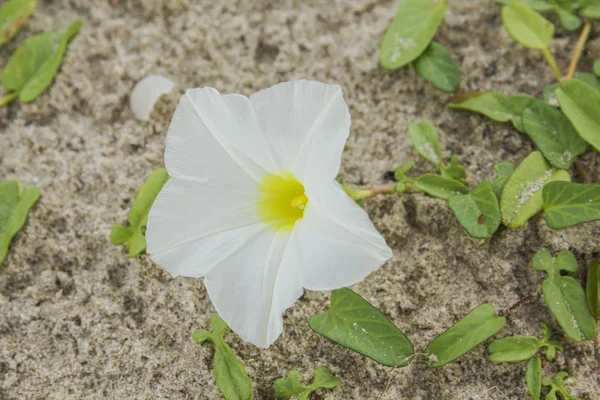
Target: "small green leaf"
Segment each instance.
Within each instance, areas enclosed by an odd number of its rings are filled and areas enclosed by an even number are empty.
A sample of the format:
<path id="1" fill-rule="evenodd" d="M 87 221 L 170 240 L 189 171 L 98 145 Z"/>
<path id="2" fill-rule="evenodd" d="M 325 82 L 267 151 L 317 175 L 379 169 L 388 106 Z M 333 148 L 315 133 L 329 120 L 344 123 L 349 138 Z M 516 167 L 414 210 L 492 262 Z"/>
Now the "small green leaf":
<path id="1" fill-rule="evenodd" d="M 587 18 L 598 19 L 600 19 L 600 4 L 591 4 L 584 7 L 581 11 L 581 15 Z"/>
<path id="2" fill-rule="evenodd" d="M 0 46 L 1 46 L 15 36 L 19 29 L 27 20 L 37 5 L 35 0 L 9 0 L 0 6 Z"/>
<path id="3" fill-rule="evenodd" d="M 588 306 L 592 314 L 596 319 L 600 318 L 600 301 L 599 297 L 600 287 L 600 263 L 597 259 L 591 262 L 588 270 L 586 288 L 587 300 Z"/>
<path id="4" fill-rule="evenodd" d="M 543 208 L 542 189 L 546 183 L 558 180 L 570 180 L 568 172 L 552 168 L 540 153 L 536 151 L 530 154 L 517 168 L 508 180 L 502 192 L 500 204 L 503 223 L 510 228 L 518 228 L 524 225 L 529 219 Z"/>
<path id="5" fill-rule="evenodd" d="M 552 380 L 545 376 L 542 377 L 542 385 L 550 387 L 550 392 L 546 395 L 545 400 L 557 400 L 556 393 L 560 393 L 564 400 L 580 400 L 575 397 L 570 395 L 565 389 L 565 384 L 575 384 L 577 381 L 571 378 L 567 379 L 568 374 L 562 371 L 557 373 L 553 376 Z"/>
<path id="6" fill-rule="evenodd" d="M 595 89 L 596 91 L 600 93 L 600 80 L 595 74 L 589 73 L 577 73 L 574 78 L 575 79 L 583 82 L 586 83 Z"/>
<path id="7" fill-rule="evenodd" d="M 46 90 L 51 83 L 59 68 L 69 40 L 78 32 L 82 22 L 78 20 L 65 30 L 39 34 L 29 38 L 21 45 L 9 60 L 2 73 L 1 84 L 4 90 L 18 92 L 20 101 L 29 102 L 33 100 Z"/>
<path id="8" fill-rule="evenodd" d="M 488 348 L 490 354 L 489 360 L 495 362 L 515 362 L 527 360 L 535 355 L 539 349 L 546 347 L 546 356 L 548 360 L 552 360 L 556 354 L 556 350 L 564 350 L 561 343 L 550 339 L 552 334 L 551 328 L 548 324 L 544 324 L 543 333 L 543 339 L 539 339 L 533 336 L 514 336 L 502 338 L 491 343 Z"/>
<path id="9" fill-rule="evenodd" d="M 561 326 L 566 336 L 577 342 L 594 338 L 596 333 L 596 324 L 594 318 L 587 309 L 585 293 L 581 285 L 570 276 L 562 276 L 561 271 L 575 273 L 578 268 L 577 261 L 571 252 L 566 250 L 561 251 L 556 258 L 547 250 L 540 250 L 533 256 L 533 268 L 540 271 L 545 271 L 548 275 L 542 284 L 542 289 L 545 300 L 548 307 Z"/>
<path id="10" fill-rule="evenodd" d="M 440 166 L 442 157 L 437 130 L 430 120 L 424 120 L 418 123 L 413 123 L 409 125 L 409 134 L 411 142 L 417 153 L 427 160 L 435 166 Z"/>
<path id="11" fill-rule="evenodd" d="M 514 164 L 509 162 L 503 162 L 495 164 L 494 168 L 498 176 L 496 180 L 491 183 L 492 189 L 499 202 L 500 200 L 502 191 L 506 183 L 512 174 L 515 170 Z"/>
<path id="12" fill-rule="evenodd" d="M 406 174 L 414 167 L 414 162 L 410 162 L 406 163 L 399 167 L 394 171 L 394 177 L 398 182 L 402 182 L 405 178 Z"/>
<path id="13" fill-rule="evenodd" d="M 485 239 L 490 238 L 499 227 L 501 220 L 499 205 L 498 200 L 493 191 L 490 183 L 483 182 L 474 188 L 472 192 L 466 195 L 462 194 L 456 194 L 449 197 L 449 206 L 463 227 L 469 235 L 475 238 Z"/>
<path id="14" fill-rule="evenodd" d="M 458 89 L 461 79 L 460 71 L 457 65 L 445 48 L 440 43 L 433 41 L 421 55 L 413 62 L 416 70 L 421 77 L 433 84 L 436 88 L 449 93 L 454 92 Z"/>
<path id="15" fill-rule="evenodd" d="M 561 25 L 568 31 L 574 31 L 580 28 L 582 24 L 582 20 L 578 16 L 571 12 L 563 8 L 557 7 L 556 11 L 560 18 Z"/>
<path id="16" fill-rule="evenodd" d="M 157 196 L 169 178 L 167 171 L 163 168 L 159 168 L 150 175 L 140 189 L 132 207 L 128 214 L 128 221 L 131 227 L 125 227 L 119 224 L 114 224 L 110 235 L 111 241 L 114 245 L 120 245 L 126 242 L 129 249 L 129 255 L 132 259 L 146 249 L 146 242 L 143 230 L 147 224 L 148 214 Z"/>
<path id="17" fill-rule="evenodd" d="M 228 329 L 227 324 L 216 314 L 211 317 L 211 322 L 213 329 L 213 333 L 203 329 L 198 329 L 194 332 L 193 339 L 198 343 L 202 343 L 209 341 L 215 345 L 215 354 L 213 360 L 213 371 L 217 385 L 226 399 L 227 400 L 250 400 L 252 396 L 252 382 L 246 373 L 244 364 L 236 358 L 231 349 L 224 341 L 224 336 Z"/>
<path id="18" fill-rule="evenodd" d="M 452 155 L 450 162 L 450 166 L 447 167 L 442 164 L 439 166 L 442 176 L 453 179 L 459 181 L 464 182 L 464 178 L 466 177 L 465 169 L 459 163 L 460 161 L 458 155 Z"/>
<path id="19" fill-rule="evenodd" d="M 385 317 L 382 313 L 353 291 L 345 288 L 332 291 L 331 309 L 323 313 L 312 316 L 309 321 L 310 327 L 318 333 L 343 346 L 358 352 L 384 365 L 396 367 L 408 365 L 411 356 L 414 352 L 412 344 L 404 334 Z"/>
<path id="20" fill-rule="evenodd" d="M 503 317 L 497 317 L 493 306 L 489 304 L 484 304 L 477 307 L 428 345 L 426 351 L 430 367 L 437 367 L 442 366 L 452 361 L 466 353 L 476 346 L 496 333 L 505 325 L 506 319 Z"/>
<path id="21" fill-rule="evenodd" d="M 310 391 L 309 387 L 300 385 L 300 377 L 299 373 L 295 370 L 290 370 L 285 378 L 278 378 L 274 384 L 274 388 L 275 394 L 277 398 L 292 398 L 290 397 L 300 398 L 300 396 L 307 397 L 303 394 Z"/>
<path id="22" fill-rule="evenodd" d="M 502 14 L 502 20 L 505 27 L 514 40 L 526 47 L 534 49 L 546 49 L 554 35 L 554 25 L 549 21 L 542 17 L 539 13 L 528 7 L 520 1 L 514 1 L 503 7 Z"/>
<path id="23" fill-rule="evenodd" d="M 25 223 L 29 210 L 37 201 L 41 193 L 39 188 L 35 187 L 25 190 L 20 182 L 7 180 L 0 183 L 0 264 L 3 262 L 8 252 L 9 244 L 12 239 Z"/>
<path id="24" fill-rule="evenodd" d="M 600 219 L 600 184 L 583 184 L 567 182 L 551 182 L 544 186 L 543 191 L 543 200 L 546 222 L 551 229 L 562 229 L 582 223 Z"/>
<path id="25" fill-rule="evenodd" d="M 303 386 L 299 384 L 300 377 L 298 372 L 294 370 L 288 372 L 287 378 L 281 378 L 276 380 L 274 386 L 274 390 L 277 398 L 292 398 L 302 400 L 307 399 L 311 393 L 319 389 L 332 389 L 340 385 L 341 381 L 339 378 L 332 376 L 327 366 L 321 366 L 317 368 L 313 382 L 310 386 Z"/>
<path id="26" fill-rule="evenodd" d="M 539 400 L 541 395 L 542 378 L 541 377 L 541 358 L 537 355 L 530 358 L 527 364 L 526 373 L 526 379 L 528 391 L 534 400 Z"/>
<path id="27" fill-rule="evenodd" d="M 552 328 L 550 324 L 544 323 L 543 328 L 543 340 L 545 341 L 547 341 L 551 338 L 552 334 Z"/>
<path id="28" fill-rule="evenodd" d="M 433 1 L 429 0 L 405 0 L 401 2 L 395 17 L 389 26 L 382 41 L 380 56 L 380 64 L 387 69 L 396 69 L 410 63 L 423 53 L 432 40 L 448 9 L 446 0 Z"/>
<path id="29" fill-rule="evenodd" d="M 593 70 L 596 75 L 596 76 L 600 76 L 600 59 L 599 59 L 595 61 L 593 66 Z"/>
<path id="30" fill-rule="evenodd" d="M 455 97 L 448 106 L 452 108 L 472 111 L 486 116 L 491 119 L 500 122 L 506 122 L 511 121 L 514 127 L 521 132 L 525 132 L 522 121 L 522 115 L 524 111 L 535 99 L 534 97 L 522 94 L 518 95 L 506 96 L 501 93 L 495 92 L 470 92 Z"/>
<path id="31" fill-rule="evenodd" d="M 423 174 L 415 185 L 422 191 L 430 195 L 447 201 L 452 195 L 459 194 L 468 194 L 469 192 L 467 187 L 463 184 L 453 179 L 433 174 Z"/>
<path id="32" fill-rule="evenodd" d="M 586 142 L 582 140 L 573 126 L 563 113 L 544 101 L 536 100 L 523 112 L 523 122 L 526 133 L 537 146 L 548 161 L 557 168 L 566 169 L 570 168 L 574 159 L 579 155 L 584 153 L 587 147 Z"/>
<path id="33" fill-rule="evenodd" d="M 533 336 L 511 336 L 494 341 L 488 346 L 489 354 L 489 360 L 493 362 L 514 362 L 526 360 L 534 356 L 542 345 L 543 342 Z"/>
<path id="34" fill-rule="evenodd" d="M 312 386 L 316 390 L 321 388 L 328 389 L 333 389 L 341 384 L 341 379 L 332 375 L 331 374 L 327 366 L 321 366 L 317 368 Z"/>
<path id="35" fill-rule="evenodd" d="M 555 93 L 563 112 L 569 119 L 581 137 L 593 146 L 596 150 L 600 151 L 600 111 L 600 93 L 587 83 L 577 79 L 573 79 L 562 83 Z"/>

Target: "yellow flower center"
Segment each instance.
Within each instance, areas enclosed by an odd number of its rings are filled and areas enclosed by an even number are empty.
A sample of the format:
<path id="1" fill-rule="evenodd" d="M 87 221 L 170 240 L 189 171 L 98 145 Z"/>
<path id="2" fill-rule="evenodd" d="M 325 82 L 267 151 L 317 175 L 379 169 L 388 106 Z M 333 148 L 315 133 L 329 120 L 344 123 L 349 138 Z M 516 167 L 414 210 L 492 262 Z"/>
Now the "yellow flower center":
<path id="1" fill-rule="evenodd" d="M 271 174 L 265 177 L 260 183 L 258 191 L 259 201 L 257 207 L 260 216 L 265 223 L 270 225 L 277 230 L 292 230 L 296 221 L 302 218 L 307 204 L 309 200 L 304 192 L 304 187 L 291 173 L 287 172 L 282 175 Z"/>

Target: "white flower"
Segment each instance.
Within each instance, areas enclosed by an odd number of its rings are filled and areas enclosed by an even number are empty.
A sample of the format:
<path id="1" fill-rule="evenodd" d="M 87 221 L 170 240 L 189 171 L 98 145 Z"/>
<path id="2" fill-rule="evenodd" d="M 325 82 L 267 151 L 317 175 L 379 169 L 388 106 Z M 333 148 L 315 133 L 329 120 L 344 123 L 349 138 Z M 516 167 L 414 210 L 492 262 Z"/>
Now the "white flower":
<path id="1" fill-rule="evenodd" d="M 168 132 L 165 156 L 165 165 L 172 179 L 165 185 L 151 209 L 146 233 L 148 254 L 173 276 L 204 277 L 205 286 L 217 312 L 237 334 L 247 341 L 261 347 L 271 345 L 282 332 L 282 314 L 303 294 L 303 288 L 311 290 L 330 290 L 351 285 L 363 279 L 391 257 L 391 251 L 366 214 L 344 191 L 336 181 L 344 146 L 349 133 L 350 115 L 340 87 L 311 81 L 291 81 L 258 92 L 247 98 L 241 95 L 221 95 L 213 88 L 188 89 L 177 107 Z"/>

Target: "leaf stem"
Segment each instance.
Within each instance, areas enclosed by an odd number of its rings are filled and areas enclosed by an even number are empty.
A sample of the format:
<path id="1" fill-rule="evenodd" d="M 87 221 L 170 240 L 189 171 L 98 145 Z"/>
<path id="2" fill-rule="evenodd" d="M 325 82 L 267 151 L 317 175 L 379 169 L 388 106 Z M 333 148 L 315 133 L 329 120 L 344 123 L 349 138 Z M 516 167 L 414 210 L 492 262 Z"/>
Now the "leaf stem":
<path id="1" fill-rule="evenodd" d="M 557 81 L 560 82 L 562 81 L 562 77 L 555 60 L 548 48 L 543 48 L 542 51 L 548 63 L 552 69 L 552 70 Z"/>
<path id="2" fill-rule="evenodd" d="M 17 92 L 12 92 L 14 93 L 10 93 L 0 98 L 0 107 L 1 107 L 7 104 L 16 98 L 17 98 L 18 94 Z"/>
<path id="3" fill-rule="evenodd" d="M 567 80 L 574 77 L 577 66 L 580 59 L 586 42 L 590 34 L 592 23 L 589 19 L 585 23 L 580 35 L 573 54 L 566 77 Z"/>

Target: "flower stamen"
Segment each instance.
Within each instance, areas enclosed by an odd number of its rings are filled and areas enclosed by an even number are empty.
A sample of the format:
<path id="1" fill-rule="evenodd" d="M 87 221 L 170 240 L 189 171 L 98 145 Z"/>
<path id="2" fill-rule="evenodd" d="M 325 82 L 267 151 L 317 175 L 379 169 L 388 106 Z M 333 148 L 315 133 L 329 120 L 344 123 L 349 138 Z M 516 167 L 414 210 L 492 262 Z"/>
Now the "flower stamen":
<path id="1" fill-rule="evenodd" d="M 292 200 L 291 205 L 291 207 L 301 209 L 299 210 L 304 210 L 308 202 L 308 198 L 305 194 L 301 194 L 303 195 L 298 196 Z"/>
<path id="2" fill-rule="evenodd" d="M 267 176 L 262 180 L 259 186 L 257 210 L 263 222 L 277 230 L 292 230 L 295 224 L 298 220 L 303 218 L 304 210 L 309 200 L 304 191 L 304 186 L 297 180 L 293 174 L 286 172 L 281 175 L 275 174 Z"/>

